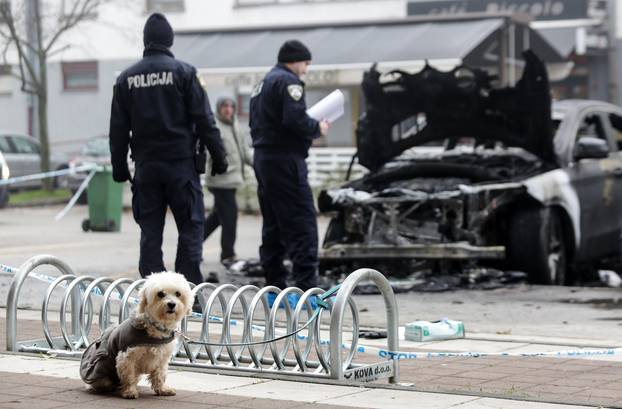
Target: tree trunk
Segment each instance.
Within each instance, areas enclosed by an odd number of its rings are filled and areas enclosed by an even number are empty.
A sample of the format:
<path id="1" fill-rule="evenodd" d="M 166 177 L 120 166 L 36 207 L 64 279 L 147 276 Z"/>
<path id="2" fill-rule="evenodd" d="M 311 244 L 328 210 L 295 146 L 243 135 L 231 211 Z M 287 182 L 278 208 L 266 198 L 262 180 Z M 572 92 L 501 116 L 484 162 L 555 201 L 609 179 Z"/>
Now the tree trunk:
<path id="1" fill-rule="evenodd" d="M 37 59 L 39 74 L 39 83 L 37 89 L 37 101 L 39 128 L 39 139 L 41 151 L 41 170 L 44 172 L 50 171 L 50 147 L 49 140 L 47 108 L 48 102 L 47 63 L 47 53 L 44 49 L 43 40 L 43 31 L 40 7 L 41 8 L 40 0 L 34 0 L 34 12 L 36 36 L 37 48 Z M 49 178 L 44 178 L 43 183 L 44 189 L 49 191 L 53 189 L 53 180 Z"/>
<path id="2" fill-rule="evenodd" d="M 40 86 L 37 94 L 38 102 L 37 106 L 38 110 L 39 134 L 39 139 L 41 150 L 41 168 L 42 172 L 50 171 L 50 149 L 48 127 L 48 114 L 47 109 L 48 105 L 47 80 L 47 68 L 45 56 L 39 56 Z M 49 191 L 53 189 L 53 181 L 50 177 L 43 180 L 43 188 Z"/>

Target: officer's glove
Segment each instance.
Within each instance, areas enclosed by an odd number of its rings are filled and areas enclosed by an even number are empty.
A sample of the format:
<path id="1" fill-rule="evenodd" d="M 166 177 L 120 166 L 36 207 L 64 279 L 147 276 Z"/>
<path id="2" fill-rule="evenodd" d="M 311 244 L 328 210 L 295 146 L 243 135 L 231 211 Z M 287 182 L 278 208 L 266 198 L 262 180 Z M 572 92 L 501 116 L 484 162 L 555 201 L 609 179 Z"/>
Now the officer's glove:
<path id="1" fill-rule="evenodd" d="M 131 179 L 131 176 L 127 162 L 123 164 L 113 165 L 113 179 L 115 182 L 122 183 Z"/>
<path id="2" fill-rule="evenodd" d="M 218 174 L 223 174 L 227 171 L 228 165 L 227 159 L 223 157 L 221 160 L 217 160 L 213 159 L 212 162 L 211 175 L 214 176 Z"/>

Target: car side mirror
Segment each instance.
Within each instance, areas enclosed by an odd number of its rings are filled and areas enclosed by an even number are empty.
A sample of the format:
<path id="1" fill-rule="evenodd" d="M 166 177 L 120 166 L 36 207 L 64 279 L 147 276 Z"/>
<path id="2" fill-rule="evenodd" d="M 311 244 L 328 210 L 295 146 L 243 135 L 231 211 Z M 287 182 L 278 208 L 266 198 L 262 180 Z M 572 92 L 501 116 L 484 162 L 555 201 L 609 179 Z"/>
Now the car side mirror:
<path id="1" fill-rule="evenodd" d="M 574 152 L 574 159 L 578 161 L 582 159 L 599 159 L 608 157 L 610 150 L 606 141 L 595 137 L 586 136 L 578 139 L 575 145 Z"/>

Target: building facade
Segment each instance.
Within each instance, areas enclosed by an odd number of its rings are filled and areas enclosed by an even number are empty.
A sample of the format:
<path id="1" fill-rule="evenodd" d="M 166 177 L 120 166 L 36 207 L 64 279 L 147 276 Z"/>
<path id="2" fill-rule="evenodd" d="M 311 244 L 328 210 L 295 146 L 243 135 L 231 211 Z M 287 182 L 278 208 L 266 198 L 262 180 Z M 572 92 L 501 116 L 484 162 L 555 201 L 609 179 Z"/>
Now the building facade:
<path id="1" fill-rule="evenodd" d="M 353 146 L 356 121 L 363 108 L 359 87 L 363 71 L 377 60 L 383 68 L 421 69 L 426 58 L 442 70 L 494 54 L 490 44 L 498 25 L 485 13 L 512 12 L 532 13 L 529 26 L 537 31 L 572 27 L 574 35 L 569 42 L 569 31 L 550 34 L 543 31 L 533 37 L 544 38 L 551 43 L 574 64 L 566 83 L 560 86 L 559 95 L 615 100 L 619 97 L 611 73 L 618 60 L 611 62 L 611 44 L 619 44 L 622 38 L 616 30 L 613 36 L 606 14 L 597 12 L 612 5 L 606 1 L 572 0 L 587 6 L 584 15 L 582 5 L 555 17 L 560 1 L 490 1 L 462 0 L 458 1 L 370 0 L 140 0 L 133 1 L 111 0 L 106 2 L 89 18 L 63 35 L 54 54 L 48 62 L 49 100 L 49 127 L 51 146 L 54 152 L 75 153 L 88 138 L 107 134 L 113 81 L 120 71 L 142 56 L 142 27 L 149 13 L 160 10 L 167 15 L 177 35 L 173 51 L 181 58 L 198 67 L 205 80 L 210 98 L 227 95 L 237 98 L 243 123 L 248 112 L 248 100 L 252 87 L 275 61 L 281 34 L 300 37 L 311 45 L 315 60 L 307 77 L 309 104 L 315 102 L 335 88 L 341 88 L 346 96 L 346 113 L 334 125 L 327 139 L 318 141 L 320 146 Z M 9 59 L 8 64 L 0 65 L 0 130 L 24 133 L 34 132 L 31 99 L 20 90 L 21 83 L 9 74 L 17 69 Z M 466 12 L 479 14 L 483 23 L 469 23 L 469 31 L 482 42 L 469 42 L 460 35 L 452 35 L 445 24 L 420 26 L 432 14 L 441 14 L 441 18 Z M 41 0 L 59 18 L 71 0 Z M 452 47 L 438 47 L 423 35 L 430 30 L 439 30 L 443 44 L 450 42 Z M 261 47 L 250 44 L 244 34 L 251 33 Z M 420 31 L 399 31 L 406 22 Z M 383 35 L 387 40 L 380 45 L 369 40 Z M 560 81 L 564 80 L 563 69 L 557 65 Z M 539 11 L 552 15 L 545 18 L 536 16 Z M 18 7 L 19 0 L 7 0 Z M 469 53 L 459 48 L 472 47 Z M 555 35 L 567 41 L 555 41 Z M 392 37 L 392 31 L 401 33 Z"/>

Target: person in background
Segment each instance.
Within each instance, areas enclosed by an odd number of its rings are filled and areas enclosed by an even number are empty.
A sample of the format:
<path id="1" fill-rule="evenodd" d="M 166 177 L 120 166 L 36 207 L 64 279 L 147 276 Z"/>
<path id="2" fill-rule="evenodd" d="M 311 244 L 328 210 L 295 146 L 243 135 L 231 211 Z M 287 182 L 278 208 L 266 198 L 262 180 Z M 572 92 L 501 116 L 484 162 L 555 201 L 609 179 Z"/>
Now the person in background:
<path id="1" fill-rule="evenodd" d="M 252 155 L 249 142 L 245 132 L 241 128 L 236 116 L 236 105 L 234 99 L 227 97 L 222 97 L 217 100 L 216 107 L 216 123 L 222 138 L 226 153 L 228 168 L 225 173 L 206 177 L 206 184 L 208 191 L 214 196 L 214 204 L 212 210 L 205 220 L 204 233 L 204 242 L 221 225 L 221 248 L 220 261 L 227 268 L 236 261 L 235 245 L 237 226 L 238 208 L 236 198 L 237 189 L 242 186 L 251 174 L 252 170 L 244 165 L 252 166 Z"/>

